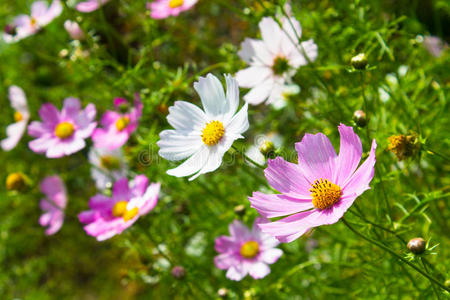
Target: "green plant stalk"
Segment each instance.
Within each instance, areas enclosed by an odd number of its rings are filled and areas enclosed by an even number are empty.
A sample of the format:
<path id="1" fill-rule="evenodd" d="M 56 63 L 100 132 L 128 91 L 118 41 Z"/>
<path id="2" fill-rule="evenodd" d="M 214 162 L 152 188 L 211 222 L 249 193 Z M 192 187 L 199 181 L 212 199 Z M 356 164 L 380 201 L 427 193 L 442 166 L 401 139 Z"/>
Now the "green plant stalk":
<path id="1" fill-rule="evenodd" d="M 443 289 L 450 292 L 450 289 L 433 277 L 419 268 L 415 265 L 396 253 L 396 252 L 389 248 L 383 244 L 374 240 L 369 237 L 366 236 L 359 232 L 350 225 L 345 219 L 346 218 L 342 218 L 343 223 L 354 233 L 362 238 L 367 241 L 373 244 L 389 253 L 408 265 L 422 275 L 428 279 L 432 282 L 433 282 Z"/>
<path id="2" fill-rule="evenodd" d="M 255 166 L 264 170 L 265 168 L 265 166 L 261 165 L 253 160 L 240 150 L 236 147 L 233 144 L 232 148 L 236 151 L 242 156 L 243 156 L 245 160 L 247 160 L 253 164 Z"/>
<path id="3" fill-rule="evenodd" d="M 440 300 L 440 298 L 438 290 L 437 290 L 435 285 L 430 279 L 430 283 L 432 287 L 437 299 Z M 420 260 L 425 270 L 429 275 L 431 273 L 429 272 L 427 267 L 423 259 L 423 257 L 421 257 Z"/>

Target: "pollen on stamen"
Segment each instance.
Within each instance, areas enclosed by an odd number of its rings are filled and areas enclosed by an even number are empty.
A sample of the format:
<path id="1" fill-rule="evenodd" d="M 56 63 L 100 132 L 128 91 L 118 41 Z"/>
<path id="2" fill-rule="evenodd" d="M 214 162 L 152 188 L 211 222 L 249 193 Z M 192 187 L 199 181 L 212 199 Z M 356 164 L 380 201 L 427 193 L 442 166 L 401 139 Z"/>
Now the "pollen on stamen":
<path id="1" fill-rule="evenodd" d="M 309 191 L 311 192 L 312 200 L 313 205 L 318 209 L 323 210 L 331 207 L 339 201 L 341 197 L 342 193 L 341 188 L 337 185 L 333 183 L 326 179 L 322 179 L 316 180 L 311 186 L 313 187 Z"/>
<path id="2" fill-rule="evenodd" d="M 209 146 L 213 146 L 217 144 L 223 136 L 225 132 L 222 122 L 218 121 L 210 121 L 212 122 L 206 124 L 206 126 L 203 130 L 201 136 L 204 143 Z"/>

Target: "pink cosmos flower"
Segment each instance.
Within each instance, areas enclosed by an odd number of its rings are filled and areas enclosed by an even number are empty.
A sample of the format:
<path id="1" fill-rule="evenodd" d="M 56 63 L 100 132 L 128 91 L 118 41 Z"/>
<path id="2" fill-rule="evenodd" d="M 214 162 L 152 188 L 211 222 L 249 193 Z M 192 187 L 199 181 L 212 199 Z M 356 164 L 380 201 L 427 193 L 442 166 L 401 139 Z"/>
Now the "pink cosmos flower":
<path id="1" fill-rule="evenodd" d="M 89 204 L 90 210 L 82 212 L 78 216 L 81 223 L 88 224 L 83 227 L 88 235 L 96 237 L 98 241 L 103 241 L 123 232 L 126 229 L 136 222 L 139 217 L 147 214 L 154 208 L 158 200 L 158 196 L 160 188 L 160 183 L 155 183 L 149 184 L 147 177 L 143 175 L 137 175 L 133 181 L 128 182 L 127 178 L 122 178 L 115 182 L 112 193 L 112 197 L 108 197 L 102 194 L 98 194 L 90 199 Z"/>
<path id="2" fill-rule="evenodd" d="M 357 169 L 362 155 L 362 145 L 358 136 L 354 133 L 353 128 L 340 124 L 339 129 L 341 139 L 339 156 L 337 155 L 332 145 L 327 137 L 321 133 L 315 134 L 306 134 L 301 141 L 295 145 L 298 155 L 298 164 L 290 163 L 279 157 L 268 161 L 268 166 L 265 171 L 265 175 L 270 185 L 282 194 L 264 194 L 260 192 L 254 192 L 252 197 L 248 197 L 252 206 L 263 216 L 269 218 L 288 216 L 275 222 L 260 224 L 261 230 L 275 237 L 282 242 L 290 242 L 296 239 L 313 227 L 336 223 L 353 203 L 357 197 L 370 188 L 369 184 L 373 178 L 374 172 L 376 141 L 373 140 L 369 156 L 363 164 Z"/>
<path id="3" fill-rule="evenodd" d="M 178 16 L 182 12 L 190 9 L 196 4 L 198 0 L 157 0 L 147 4 L 147 9 L 151 10 L 150 16 L 155 19 L 161 19 L 166 18 L 170 16 Z"/>
<path id="4" fill-rule="evenodd" d="M 96 115 L 96 110 L 94 104 L 88 104 L 84 110 L 81 110 L 81 105 L 79 100 L 75 98 L 65 98 L 63 107 L 60 113 L 53 104 L 49 103 L 43 104 L 39 110 L 39 114 L 43 122 L 34 121 L 28 127 L 28 134 L 37 138 L 29 143 L 30 149 L 37 153 L 45 153 L 48 158 L 58 158 L 66 155 L 70 155 L 84 148 L 85 146 L 85 139 L 91 136 L 97 124 L 94 120 Z"/>
<path id="5" fill-rule="evenodd" d="M 282 98 L 287 86 L 292 83 L 292 78 L 299 67 L 306 65 L 308 61 L 300 50 L 302 46 L 310 61 L 315 61 L 318 55 L 318 50 L 317 46 L 312 39 L 299 43 L 297 35 L 301 37 L 301 27 L 299 22 L 294 18 L 281 18 L 282 28 L 273 18 L 266 17 L 261 20 L 259 24 L 262 40 L 246 38 L 241 45 L 241 49 L 238 54 L 249 66 L 248 68 L 241 70 L 236 73 L 236 79 L 241 87 L 250 88 L 250 91 L 244 96 L 244 100 L 250 104 L 256 105 L 266 101 L 267 104 L 276 102 Z"/>
<path id="6" fill-rule="evenodd" d="M 23 91 L 20 87 L 16 86 L 11 86 L 9 89 L 9 98 L 11 105 L 15 110 L 14 117 L 15 123 L 9 125 L 6 130 L 7 138 L 3 139 L 0 143 L 2 149 L 6 151 L 12 150 L 18 143 L 22 137 L 26 129 L 30 116 L 26 97 Z"/>
<path id="7" fill-rule="evenodd" d="M 46 1 L 37 1 L 32 4 L 31 11 L 31 15 L 19 15 L 14 19 L 13 24 L 9 25 L 5 28 L 3 37 L 6 43 L 16 42 L 20 40 L 36 33 L 42 28 L 50 23 L 54 19 L 60 15 L 62 11 L 62 6 L 59 0 L 54 0 L 49 8 Z"/>
<path id="8" fill-rule="evenodd" d="M 126 143 L 130 136 L 136 129 L 138 125 L 138 120 L 142 114 L 143 105 L 137 93 L 136 95 L 134 105 L 127 113 L 122 113 L 118 112 L 119 109 L 128 105 L 128 100 L 121 98 L 117 98 L 114 100 L 114 104 L 116 111 L 106 111 L 101 120 L 101 124 L 104 128 L 97 128 L 94 132 L 92 138 L 96 148 L 105 148 L 111 150 L 117 149 Z"/>
<path id="9" fill-rule="evenodd" d="M 64 23 L 64 27 L 71 37 L 72 38 L 75 40 L 82 40 L 84 37 L 84 33 L 77 22 L 69 20 L 66 20 Z"/>
<path id="10" fill-rule="evenodd" d="M 76 6 L 76 10 L 80 11 L 78 12 L 88 13 L 96 10 L 101 6 L 105 4 L 111 0 L 87 0 L 89 1 L 84 1 L 77 4 Z"/>
<path id="11" fill-rule="evenodd" d="M 57 232 L 61 228 L 64 221 L 64 211 L 66 207 L 67 203 L 67 199 L 66 190 L 64 185 L 60 177 L 56 175 L 44 178 L 40 185 L 40 188 L 43 194 L 44 193 L 46 197 L 42 199 L 41 198 L 40 207 L 44 212 L 41 216 L 39 220 L 40 225 L 44 227 L 49 227 L 45 230 L 46 235 L 51 235 Z"/>
<path id="12" fill-rule="evenodd" d="M 220 269 L 227 270 L 226 277 L 232 280 L 239 281 L 248 274 L 255 279 L 259 279 L 264 277 L 270 273 L 270 269 L 268 265 L 275 263 L 282 254 L 282 250 L 275 248 L 279 243 L 276 239 L 267 234 L 262 233 L 256 224 L 262 224 L 268 222 L 265 218 L 259 218 L 255 220 L 251 231 L 241 222 L 236 220 L 228 226 L 231 236 L 220 236 L 215 241 L 215 250 L 220 253 L 214 260 L 216 267 Z"/>

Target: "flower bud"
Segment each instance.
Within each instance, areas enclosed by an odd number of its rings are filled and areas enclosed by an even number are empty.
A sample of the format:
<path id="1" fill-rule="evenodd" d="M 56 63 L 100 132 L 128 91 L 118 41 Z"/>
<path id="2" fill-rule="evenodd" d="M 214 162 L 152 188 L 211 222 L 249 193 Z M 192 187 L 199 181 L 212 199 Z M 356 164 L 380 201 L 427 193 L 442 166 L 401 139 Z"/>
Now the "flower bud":
<path id="1" fill-rule="evenodd" d="M 180 266 L 174 266 L 171 271 L 172 276 L 177 279 L 181 279 L 186 275 L 186 271 L 184 267 Z"/>
<path id="2" fill-rule="evenodd" d="M 351 58 L 351 64 L 355 69 L 360 70 L 364 70 L 366 67 L 368 63 L 368 61 L 367 56 L 363 53 L 359 53 L 359 54 Z"/>
<path id="3" fill-rule="evenodd" d="M 64 23 L 64 27 L 71 37 L 75 40 L 82 40 L 84 37 L 84 33 L 77 22 L 66 20 Z"/>
<path id="4" fill-rule="evenodd" d="M 365 112 L 361 110 L 356 110 L 353 115 L 353 119 L 359 128 L 360 127 L 365 127 L 367 124 L 367 119 L 366 114 Z"/>
<path id="5" fill-rule="evenodd" d="M 157 108 L 160 113 L 163 114 L 167 114 L 169 110 L 168 111 L 168 107 L 167 104 L 163 103 L 162 103 L 160 104 L 159 104 Z"/>
<path id="6" fill-rule="evenodd" d="M 425 253 L 426 245 L 426 241 L 422 238 L 413 238 L 408 242 L 407 247 L 409 250 L 415 254 L 422 254 L 424 251 Z"/>
<path id="7" fill-rule="evenodd" d="M 20 173 L 12 173 L 8 175 L 6 181 L 6 186 L 8 190 L 15 191 L 22 191 L 25 187 L 26 186 L 25 177 Z"/>
<path id="8" fill-rule="evenodd" d="M 228 295 L 228 290 L 225 288 L 220 288 L 217 293 L 220 298 L 226 298 Z"/>
<path id="9" fill-rule="evenodd" d="M 11 35 L 15 35 L 17 33 L 16 31 L 16 27 L 14 25 L 8 24 L 4 27 L 4 32 L 7 34 Z"/>
<path id="10" fill-rule="evenodd" d="M 266 157 L 271 156 L 273 153 L 275 149 L 275 146 L 273 142 L 269 140 L 266 140 L 262 142 L 259 148 L 259 151 Z"/>
<path id="11" fill-rule="evenodd" d="M 244 215 L 246 211 L 246 207 L 243 205 L 238 205 L 234 207 L 234 211 L 238 216 L 242 216 Z"/>

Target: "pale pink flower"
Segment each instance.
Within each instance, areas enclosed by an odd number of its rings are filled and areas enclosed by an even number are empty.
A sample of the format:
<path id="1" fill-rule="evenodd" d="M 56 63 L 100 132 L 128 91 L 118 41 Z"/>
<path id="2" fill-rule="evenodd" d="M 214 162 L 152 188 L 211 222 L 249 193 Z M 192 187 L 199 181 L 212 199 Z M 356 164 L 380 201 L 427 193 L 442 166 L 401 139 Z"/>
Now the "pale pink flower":
<path id="1" fill-rule="evenodd" d="M 98 241 L 103 241 L 123 232 L 126 229 L 136 222 L 139 217 L 148 214 L 157 204 L 160 187 L 160 183 L 153 183 L 149 185 L 149 181 L 145 175 L 137 175 L 134 180 L 129 182 L 127 178 L 122 178 L 115 182 L 112 192 L 112 197 L 108 197 L 102 194 L 98 194 L 91 198 L 89 202 L 90 210 L 82 212 L 78 216 L 81 223 L 88 224 L 83 227 L 87 234 L 96 237 Z"/>
<path id="2" fill-rule="evenodd" d="M 62 227 L 64 220 L 64 211 L 66 207 L 67 203 L 67 199 L 66 190 L 63 182 L 59 176 L 55 175 L 54 176 L 50 176 L 43 179 L 40 185 L 41 192 L 45 194 L 45 198 L 41 199 L 40 208 L 45 212 L 41 216 L 39 220 L 40 225 L 44 227 L 49 227 L 45 230 L 47 235 L 51 235 L 57 232 Z"/>
<path id="3" fill-rule="evenodd" d="M 64 27 L 71 37 L 75 40 L 80 40 L 84 39 L 84 33 L 77 22 L 69 20 L 66 20 L 64 24 Z"/>
<path id="4" fill-rule="evenodd" d="M 268 161 L 268 166 L 265 171 L 266 178 L 271 186 L 282 194 L 266 194 L 259 192 L 254 192 L 252 197 L 248 197 L 252 205 L 262 216 L 270 218 L 289 216 L 274 222 L 259 225 L 262 231 L 275 237 L 282 242 L 290 242 L 298 238 L 310 229 L 318 226 L 336 223 L 353 203 L 358 196 L 368 189 L 374 173 L 376 141 L 373 140 L 369 156 L 363 164 L 357 169 L 362 155 L 362 145 L 358 136 L 354 133 L 353 128 L 340 124 L 339 129 L 341 139 L 339 157 L 336 153 L 328 138 L 321 133 L 315 134 L 306 134 L 301 141 L 295 145 L 298 155 L 298 164 L 290 163 L 279 157 Z"/>
<path id="5" fill-rule="evenodd" d="M 7 137 L 0 142 L 1 146 L 4 151 L 9 151 L 13 149 L 18 143 L 22 137 L 26 129 L 30 116 L 26 97 L 23 91 L 20 87 L 16 86 L 11 86 L 9 89 L 9 98 L 11 105 L 15 110 L 14 117 L 15 123 L 9 125 L 6 129 Z"/>
<path id="6" fill-rule="evenodd" d="M 91 136 L 97 124 L 95 121 L 96 111 L 94 104 L 88 104 L 84 110 L 81 109 L 81 105 L 79 100 L 75 98 L 65 98 L 63 107 L 60 113 L 53 104 L 47 103 L 42 105 L 39 111 L 42 122 L 34 121 L 28 126 L 28 134 L 37 138 L 29 143 L 30 149 L 37 153 L 45 153 L 48 158 L 58 158 L 66 155 L 70 155 L 86 147 L 85 140 Z"/>
<path id="7" fill-rule="evenodd" d="M 249 39 L 245 39 L 238 54 L 250 67 L 236 73 L 236 79 L 241 87 L 252 89 L 244 96 L 244 100 L 251 104 L 259 104 L 266 100 L 267 104 L 275 102 L 281 98 L 286 88 L 285 84 L 291 84 L 292 77 L 300 66 L 306 65 L 308 61 L 302 53 L 301 47 L 303 47 L 309 59 L 314 62 L 318 55 L 317 45 L 311 40 L 299 43 L 297 36 L 301 36 L 301 29 L 300 24 L 295 18 L 281 18 L 282 24 L 282 28 L 271 17 L 265 17 L 260 21 L 259 26 L 261 32 L 262 40 Z M 295 29 L 292 28 L 291 22 Z"/>
<path id="8" fill-rule="evenodd" d="M 270 269 L 268 265 L 276 262 L 283 253 L 282 250 L 275 248 L 279 243 L 276 239 L 269 235 L 261 232 L 257 225 L 268 221 L 263 218 L 257 218 L 251 230 L 240 221 L 236 220 L 229 225 L 229 231 L 231 236 L 219 236 L 215 241 L 215 250 L 220 253 L 214 260 L 216 267 L 220 269 L 227 270 L 226 277 L 232 280 L 238 281 L 242 279 L 248 274 L 255 279 L 259 279 L 264 277 L 270 273 Z"/>
<path id="9" fill-rule="evenodd" d="M 77 10 L 84 13 L 88 13 L 96 10 L 103 5 L 110 1 L 111 0 L 87 0 L 89 1 L 84 1 L 77 4 L 76 6 L 76 10 Z"/>
<path id="10" fill-rule="evenodd" d="M 172 16 L 178 16 L 182 12 L 191 9 L 199 0 L 157 0 L 151 3 L 147 3 L 147 7 L 150 11 L 150 16 L 155 19 L 161 19 L 166 18 Z"/>
<path id="11" fill-rule="evenodd" d="M 15 18 L 12 24 L 6 26 L 3 36 L 5 42 L 9 43 L 16 42 L 20 40 L 36 33 L 45 26 L 49 24 L 50 22 L 61 14 L 63 8 L 59 0 L 54 0 L 49 8 L 46 1 L 37 1 L 32 4 L 30 16 L 26 15 L 20 15 Z"/>
<path id="12" fill-rule="evenodd" d="M 129 108 L 127 112 L 121 114 L 120 109 L 129 105 L 127 100 L 123 98 L 116 98 L 114 101 L 114 106 L 117 111 L 106 111 L 102 117 L 101 122 L 102 128 L 97 128 L 94 132 L 92 138 L 96 148 L 105 148 L 111 150 L 117 149 L 126 143 L 131 135 L 137 128 L 139 119 L 142 114 L 143 106 L 138 94 L 136 95 L 133 107 Z"/>

